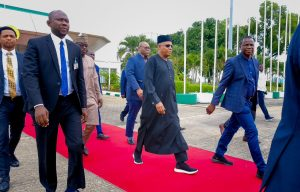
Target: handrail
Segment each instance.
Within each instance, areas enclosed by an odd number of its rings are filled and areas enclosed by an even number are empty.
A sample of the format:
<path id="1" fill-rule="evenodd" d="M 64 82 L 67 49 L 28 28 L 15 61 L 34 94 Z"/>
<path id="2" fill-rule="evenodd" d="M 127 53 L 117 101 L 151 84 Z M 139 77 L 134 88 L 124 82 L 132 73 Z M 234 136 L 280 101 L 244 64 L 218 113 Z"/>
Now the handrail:
<path id="1" fill-rule="evenodd" d="M 12 10 L 20 12 L 23 12 L 37 15 L 44 16 L 48 16 L 48 13 L 34 10 L 30 9 L 23 8 L 9 5 L 4 4 L 0 4 L 0 8 Z"/>

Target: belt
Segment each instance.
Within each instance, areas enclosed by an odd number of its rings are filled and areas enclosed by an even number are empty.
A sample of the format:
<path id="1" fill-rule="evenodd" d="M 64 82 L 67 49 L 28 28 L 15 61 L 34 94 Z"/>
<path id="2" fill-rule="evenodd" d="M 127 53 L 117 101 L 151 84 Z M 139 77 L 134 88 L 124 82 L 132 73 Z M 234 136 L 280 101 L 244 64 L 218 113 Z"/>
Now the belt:
<path id="1" fill-rule="evenodd" d="M 73 91 L 72 93 L 66 96 L 59 95 L 59 99 L 67 99 L 71 97 L 75 94 Z"/>
<path id="2" fill-rule="evenodd" d="M 9 96 L 3 96 L 3 98 L 8 99 L 13 101 L 17 99 L 23 97 L 21 96 L 17 96 L 13 98 Z"/>

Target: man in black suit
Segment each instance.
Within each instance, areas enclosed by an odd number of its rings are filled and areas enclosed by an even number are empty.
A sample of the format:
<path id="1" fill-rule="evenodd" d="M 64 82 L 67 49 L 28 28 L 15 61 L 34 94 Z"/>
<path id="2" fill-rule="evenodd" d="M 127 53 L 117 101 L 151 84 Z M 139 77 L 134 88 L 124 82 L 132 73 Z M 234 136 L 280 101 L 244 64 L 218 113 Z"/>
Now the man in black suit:
<path id="1" fill-rule="evenodd" d="M 17 29 L 10 26 L 5 26 L 0 28 L 0 43 L 2 47 L 0 50 L 0 192 L 8 191 L 10 178 L 9 179 L 10 166 L 15 167 L 19 166 L 19 163 L 17 159 L 14 154 L 17 145 L 20 139 L 22 131 L 24 127 L 25 118 L 25 114 L 23 111 L 23 107 L 24 103 L 22 95 L 24 94 L 24 90 L 22 84 L 21 77 L 20 79 L 23 63 L 23 55 L 16 51 L 15 47 L 17 39 Z M 9 125 L 10 127 L 10 137 L 9 134 Z"/>
<path id="2" fill-rule="evenodd" d="M 78 191 L 79 188 L 85 188 L 85 180 L 82 156 L 83 147 L 81 122 L 86 120 L 87 115 L 86 110 L 86 93 L 83 72 L 83 66 L 80 48 L 72 42 L 65 38 L 69 30 L 69 20 L 66 14 L 60 10 L 56 10 L 49 13 L 47 24 L 51 29 L 51 34 L 38 38 L 29 40 L 27 49 L 24 56 L 24 67 L 23 72 L 24 86 L 28 95 L 27 101 L 28 103 L 28 109 L 31 113 L 36 123 L 36 134 L 39 162 L 39 171 L 40 181 L 47 191 L 51 192 L 56 190 L 57 185 L 56 162 L 56 148 L 58 125 L 60 124 L 65 136 L 69 154 L 68 178 L 66 192 Z"/>

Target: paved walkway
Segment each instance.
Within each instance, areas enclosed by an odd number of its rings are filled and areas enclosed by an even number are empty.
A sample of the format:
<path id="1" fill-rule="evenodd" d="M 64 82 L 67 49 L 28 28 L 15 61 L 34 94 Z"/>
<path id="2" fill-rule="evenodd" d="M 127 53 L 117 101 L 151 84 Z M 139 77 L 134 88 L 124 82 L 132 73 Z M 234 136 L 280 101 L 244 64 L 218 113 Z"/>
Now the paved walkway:
<path id="1" fill-rule="evenodd" d="M 220 136 L 218 125 L 226 120 L 230 115 L 230 113 L 218 107 L 212 115 L 208 116 L 205 111 L 206 104 L 198 104 L 196 105 L 179 105 L 179 114 L 182 127 L 187 128 L 182 132 L 189 145 L 204 149 L 211 151 L 214 151 Z M 37 152 L 35 140 L 28 136 L 23 134 L 19 145 L 16 151 L 16 154 L 19 159 L 21 164 L 19 168 L 11 168 L 11 187 L 10 191 L 15 192 L 39 192 L 44 191 L 39 181 L 38 173 Z M 281 118 L 282 99 L 275 100 L 273 99 L 268 99 L 266 101 L 270 114 L 276 118 L 273 122 L 268 122 L 264 121 L 263 114 L 258 106 L 257 119 L 256 121 L 259 133 L 260 145 L 265 159 L 267 159 L 268 154 L 272 138 L 279 122 L 280 116 Z M 119 120 L 119 116 L 120 112 L 125 105 L 125 100 L 117 97 L 109 96 L 104 96 L 104 105 L 101 110 L 102 122 L 125 128 L 126 123 Z M 85 171 L 86 175 L 86 189 L 82 192 L 90 192 L 109 191 L 113 192 L 122 191 L 122 190 L 110 183 L 98 177 L 89 171 Z M 227 154 L 233 156 L 244 159 L 251 160 L 250 152 L 246 143 L 242 141 L 243 131 L 241 128 L 233 139 L 229 147 Z M 58 154 L 57 153 L 58 192 L 63 192 L 66 187 L 67 171 L 67 159 Z M 138 122 L 135 127 L 136 131 L 139 124 L 139 119 L 137 119 Z M 100 140 L 98 145 L 101 145 Z M 124 140 L 126 139 L 124 135 Z"/>

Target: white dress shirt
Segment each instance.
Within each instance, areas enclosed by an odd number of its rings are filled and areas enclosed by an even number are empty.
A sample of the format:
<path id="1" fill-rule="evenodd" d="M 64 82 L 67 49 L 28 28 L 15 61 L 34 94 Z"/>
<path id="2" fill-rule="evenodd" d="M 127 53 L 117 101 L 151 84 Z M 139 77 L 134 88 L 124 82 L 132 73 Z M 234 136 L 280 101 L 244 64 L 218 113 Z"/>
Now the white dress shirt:
<path id="1" fill-rule="evenodd" d="M 65 38 L 61 39 L 52 33 L 51 32 L 51 37 L 55 47 L 58 61 L 60 72 L 61 74 L 61 68 L 60 51 L 60 42 L 63 41 L 64 45 L 64 50 L 66 59 L 67 69 L 68 88 L 68 95 L 72 93 L 73 92 L 72 83 L 70 75 L 70 71 L 68 55 L 68 50 Z M 62 95 L 61 90 L 60 90 L 59 94 Z"/>
<path id="2" fill-rule="evenodd" d="M 14 77 L 16 85 L 16 92 L 17 96 L 21 96 L 20 86 L 19 81 L 18 64 L 18 62 L 16 52 L 17 51 L 13 50 L 8 52 L 11 52 L 12 54 L 10 57 L 12 61 L 13 69 L 14 73 Z M 4 95 L 6 96 L 10 96 L 9 91 L 8 79 L 7 72 L 7 55 L 6 55 L 8 51 L 7 50 L 6 50 L 2 48 L 2 60 L 4 75 Z"/>
<path id="3" fill-rule="evenodd" d="M 259 70 L 258 86 L 257 88 L 259 92 L 260 91 L 266 92 L 267 91 L 266 84 L 267 78 L 264 72 L 260 72 Z"/>

